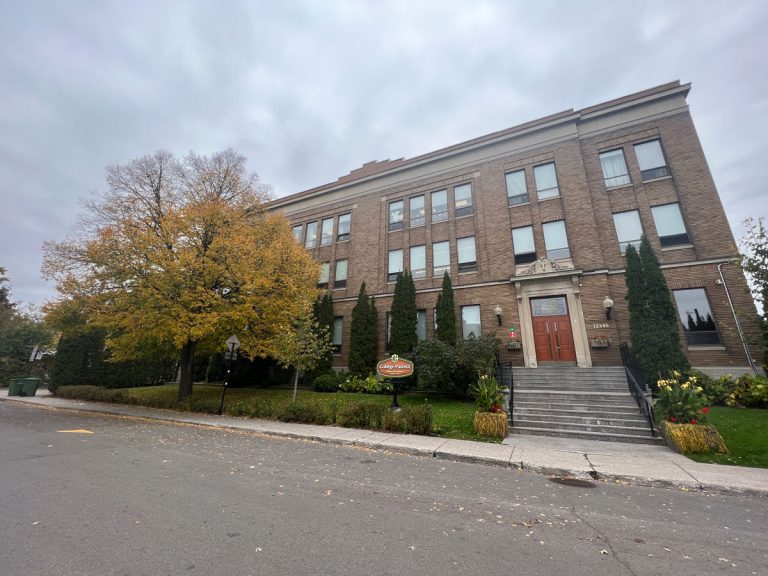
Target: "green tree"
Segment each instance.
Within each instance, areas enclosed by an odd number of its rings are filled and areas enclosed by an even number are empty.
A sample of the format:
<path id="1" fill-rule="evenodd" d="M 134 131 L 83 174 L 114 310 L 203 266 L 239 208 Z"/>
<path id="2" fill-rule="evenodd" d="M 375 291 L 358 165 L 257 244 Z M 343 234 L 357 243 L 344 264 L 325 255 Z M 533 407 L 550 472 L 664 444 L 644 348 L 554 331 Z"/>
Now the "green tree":
<path id="1" fill-rule="evenodd" d="M 456 322 L 454 298 L 452 286 L 449 274 L 445 272 L 443 277 L 442 286 L 442 290 L 438 297 L 436 308 L 436 321 L 437 325 L 435 333 L 435 337 L 439 340 L 451 345 L 455 345 L 457 337 L 456 332 Z"/>
<path id="2" fill-rule="evenodd" d="M 373 298 L 367 296 L 365 283 L 361 284 L 357 302 L 352 312 L 349 359 L 349 369 L 351 373 L 361 376 L 366 376 L 375 371 L 377 360 L 377 326 L 378 320 L 376 307 Z"/>
<path id="3" fill-rule="evenodd" d="M 768 231 L 765 226 L 763 218 L 756 219 L 749 218 L 744 221 L 747 231 L 740 241 L 742 252 L 742 267 L 750 280 L 753 295 L 755 300 L 762 309 L 762 337 L 764 370 L 768 371 Z"/>
<path id="4" fill-rule="evenodd" d="M 672 370 L 688 371 L 690 367 L 688 360 L 682 351 L 678 326 L 677 313 L 657 258 L 647 239 L 643 236 L 639 252 L 631 245 L 627 248 L 625 278 L 630 319 L 630 340 L 633 352 L 638 358 L 648 381 L 652 384 Z"/>
<path id="5" fill-rule="evenodd" d="M 325 292 L 322 297 L 315 301 L 313 308 L 313 316 L 319 328 L 324 330 L 329 334 L 333 334 L 334 310 L 332 296 Z M 316 366 L 313 371 L 313 375 L 317 375 L 329 372 L 332 367 L 332 354 L 333 350 L 331 347 L 323 357 L 319 359 Z"/>
<path id="6" fill-rule="evenodd" d="M 416 331 L 417 323 L 416 294 L 415 287 L 411 274 L 407 271 L 398 274 L 391 309 L 391 319 L 389 349 L 390 353 L 405 356 L 412 354 L 418 343 Z"/>
<path id="7" fill-rule="evenodd" d="M 297 319 L 291 329 L 283 330 L 278 337 L 276 359 L 286 368 L 291 367 L 295 369 L 293 387 L 293 401 L 296 402 L 298 383 L 300 372 L 314 369 L 319 361 L 332 351 L 333 347 L 331 340 L 331 335 L 325 327 L 320 327 L 312 314 L 307 314 Z"/>

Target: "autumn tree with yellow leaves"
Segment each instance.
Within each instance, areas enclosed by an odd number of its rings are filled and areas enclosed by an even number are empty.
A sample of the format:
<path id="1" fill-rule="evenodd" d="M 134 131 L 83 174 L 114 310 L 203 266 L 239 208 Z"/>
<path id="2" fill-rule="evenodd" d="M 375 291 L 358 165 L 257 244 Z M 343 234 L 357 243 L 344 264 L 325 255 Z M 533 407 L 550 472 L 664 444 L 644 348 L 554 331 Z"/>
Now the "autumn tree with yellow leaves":
<path id="1" fill-rule="evenodd" d="M 296 319 L 308 313 L 317 295 L 318 266 L 293 237 L 288 222 L 280 215 L 265 212 L 264 205 L 269 197 L 269 187 L 260 184 L 256 175 L 246 171 L 245 158 L 229 149 L 207 157 L 191 153 L 181 160 L 163 151 L 122 164 L 111 165 L 106 170 L 107 190 L 87 202 L 76 233 L 64 241 L 44 244 L 44 275 L 55 280 L 61 298 L 46 308 L 50 315 L 74 301 L 85 302 L 88 322 L 107 331 L 106 343 L 114 360 L 134 359 L 153 346 L 170 346 L 180 354 L 179 402 L 192 393 L 192 363 L 196 348 L 202 344 L 220 346 L 229 335 L 236 334 L 241 342 L 241 352 L 251 357 L 276 357 L 281 334 L 294 328 Z"/>

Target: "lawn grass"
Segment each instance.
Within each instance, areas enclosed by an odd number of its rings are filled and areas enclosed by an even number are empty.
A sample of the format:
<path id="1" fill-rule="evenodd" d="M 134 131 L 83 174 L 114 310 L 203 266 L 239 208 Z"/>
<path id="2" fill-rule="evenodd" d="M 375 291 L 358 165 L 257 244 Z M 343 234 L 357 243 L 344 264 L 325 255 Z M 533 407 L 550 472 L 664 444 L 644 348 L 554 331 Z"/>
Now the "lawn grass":
<path id="1" fill-rule="evenodd" d="M 723 438 L 730 454 L 693 454 L 687 456 L 691 459 L 700 462 L 753 467 L 768 468 L 768 410 L 714 406 L 708 414 L 708 421 L 715 426 Z"/>
<path id="2" fill-rule="evenodd" d="M 427 404 L 431 406 L 433 418 L 433 435 L 442 437 L 500 443 L 500 439 L 477 435 L 474 431 L 473 424 L 475 406 L 473 402 L 442 395 L 412 392 L 398 395 L 400 406 Z M 292 390 L 283 389 L 227 388 L 224 413 L 238 414 L 238 407 L 244 405 L 249 407 L 262 406 L 264 414 L 276 413 L 292 402 Z M 132 404 L 161 408 L 176 409 L 185 409 L 176 403 L 178 387 L 175 383 L 159 386 L 121 389 L 123 401 Z M 351 402 L 367 401 L 386 406 L 391 404 L 391 396 L 341 392 L 331 393 L 324 393 L 299 389 L 297 401 L 323 404 L 330 407 L 334 403 L 337 410 Z M 200 407 L 202 411 L 218 410 L 221 386 L 195 383 L 193 390 L 191 407 Z M 61 396 L 66 397 L 68 392 L 64 388 L 59 391 Z"/>

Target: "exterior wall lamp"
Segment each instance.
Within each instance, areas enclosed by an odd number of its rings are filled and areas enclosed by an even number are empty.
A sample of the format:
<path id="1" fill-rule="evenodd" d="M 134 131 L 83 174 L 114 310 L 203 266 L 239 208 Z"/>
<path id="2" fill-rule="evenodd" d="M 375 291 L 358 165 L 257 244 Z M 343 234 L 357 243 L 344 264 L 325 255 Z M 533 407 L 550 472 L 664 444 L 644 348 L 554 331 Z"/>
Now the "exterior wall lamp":
<path id="1" fill-rule="evenodd" d="M 608 296 L 606 296 L 602 303 L 606 315 L 606 319 L 609 320 L 611 319 L 614 306 L 614 301 Z"/>
<path id="2" fill-rule="evenodd" d="M 494 313 L 498 322 L 498 325 L 501 326 L 502 324 L 502 308 L 498 305 L 496 305 L 494 309 Z"/>

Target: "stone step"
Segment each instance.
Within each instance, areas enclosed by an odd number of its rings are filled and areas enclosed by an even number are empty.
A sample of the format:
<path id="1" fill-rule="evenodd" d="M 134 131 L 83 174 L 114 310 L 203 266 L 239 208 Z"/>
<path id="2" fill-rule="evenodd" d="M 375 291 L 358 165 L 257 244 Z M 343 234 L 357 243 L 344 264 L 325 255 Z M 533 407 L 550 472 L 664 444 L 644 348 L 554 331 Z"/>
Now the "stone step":
<path id="1" fill-rule="evenodd" d="M 513 422 L 519 423 L 527 421 L 548 421 L 569 424 L 579 424 L 593 426 L 647 427 L 647 420 L 639 416 L 620 415 L 603 413 L 602 414 L 574 415 L 564 415 L 559 413 L 536 411 L 519 411 L 515 410 L 513 414 Z"/>
<path id="2" fill-rule="evenodd" d="M 514 410 L 522 409 L 531 410 L 544 410 L 548 411 L 561 412 L 565 414 L 603 413 L 610 414 L 636 414 L 640 413 L 637 405 L 633 402 L 630 404 L 618 404 L 614 405 L 606 404 L 583 404 L 563 403 L 524 401 L 516 401 L 513 406 Z"/>
<path id="3" fill-rule="evenodd" d="M 546 391 L 579 392 L 605 392 L 628 393 L 629 389 L 625 386 L 611 385 L 597 385 L 581 383 L 577 384 L 555 385 L 544 385 L 538 383 L 522 386 L 514 386 L 515 393 L 532 391 Z"/>
<path id="4" fill-rule="evenodd" d="M 651 437 L 649 432 L 647 437 L 629 435 L 617 433 L 599 433 L 580 431 L 556 429 L 531 427 L 520 427 L 516 426 L 510 429 L 510 434 L 521 434 L 545 436 L 586 439 L 621 442 L 660 445 L 664 443 L 660 436 Z"/>
<path id="5" fill-rule="evenodd" d="M 567 430 L 601 433 L 611 433 L 628 435 L 633 436 L 650 436 L 650 430 L 648 426 L 643 427 L 639 426 L 625 426 L 605 424 L 594 424 L 572 423 L 557 421 L 525 419 L 523 420 L 514 420 L 515 427 Z"/>

